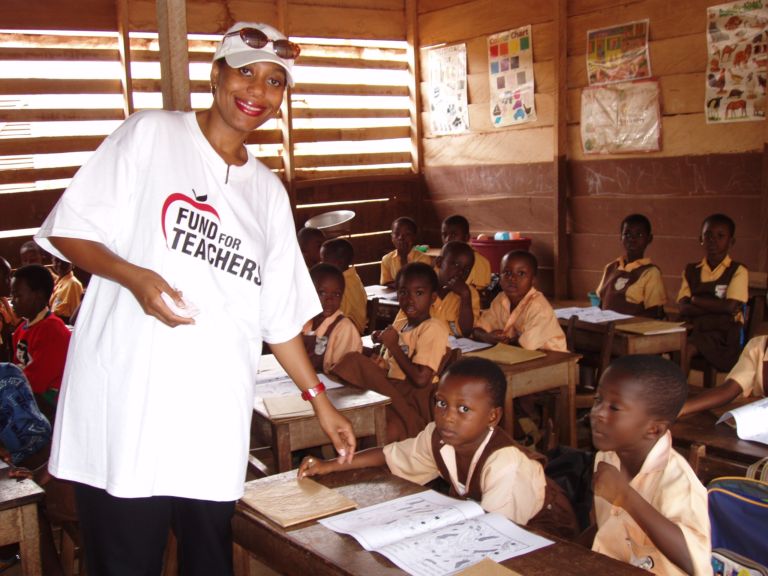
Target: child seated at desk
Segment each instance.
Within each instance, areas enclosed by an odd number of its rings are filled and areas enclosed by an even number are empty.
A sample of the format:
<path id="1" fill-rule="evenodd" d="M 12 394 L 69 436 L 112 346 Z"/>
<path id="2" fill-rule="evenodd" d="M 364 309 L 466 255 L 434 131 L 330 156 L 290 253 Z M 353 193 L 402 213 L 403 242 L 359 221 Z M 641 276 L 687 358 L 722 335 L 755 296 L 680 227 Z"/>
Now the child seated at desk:
<path id="1" fill-rule="evenodd" d="M 441 238 L 444 245 L 449 242 L 454 241 L 462 242 L 468 244 L 470 240 L 470 228 L 468 220 L 463 216 L 458 214 L 454 214 L 444 219 L 441 225 Z M 491 280 L 491 267 L 488 259 L 473 248 L 474 256 L 474 263 L 466 282 L 478 290 L 482 290 L 488 286 Z"/>
<path id="2" fill-rule="evenodd" d="M 493 300 L 489 309 L 482 312 L 473 332 L 473 339 L 494 344 L 500 342 L 515 344 L 527 349 L 539 349 L 559 351 L 567 351 L 565 335 L 562 330 L 551 306 L 543 294 L 532 286 L 537 273 L 537 261 L 534 255 L 526 251 L 517 250 L 506 253 L 501 261 L 500 285 L 503 291 Z"/>
<path id="3" fill-rule="evenodd" d="M 727 405 L 740 396 L 745 397 L 768 397 L 768 335 L 762 335 L 750 339 L 741 354 L 736 364 L 729 373 L 724 383 L 714 388 L 706 389 L 686 401 L 681 411 L 680 416 L 712 409 Z"/>
<path id="4" fill-rule="evenodd" d="M 13 336 L 13 346 L 15 353 L 15 363 L 23 370 L 37 399 L 40 409 L 51 421 L 55 412 L 56 401 L 61 383 L 71 333 L 60 318 L 51 313 L 48 305 L 53 289 L 53 278 L 47 269 L 39 265 L 27 265 L 16 270 L 12 279 L 11 292 L 12 303 L 17 315 L 24 319 L 15 330 Z"/>
<path id="5" fill-rule="evenodd" d="M 297 232 L 297 240 L 307 268 L 310 269 L 321 261 L 320 250 L 325 238 L 323 232 L 319 229 L 311 227 L 304 227 Z"/>
<path id="6" fill-rule="evenodd" d="M 364 286 L 352 262 L 354 258 L 354 251 L 351 243 L 342 237 L 326 241 L 321 245 L 320 256 L 322 262 L 333 265 L 340 269 L 343 273 L 345 284 L 344 294 L 340 306 L 341 312 L 354 323 L 360 333 L 365 330 L 367 323 L 367 297 Z"/>
<path id="7" fill-rule="evenodd" d="M 431 261 L 430 257 L 414 248 L 418 231 L 415 221 L 408 217 L 398 217 L 392 224 L 391 239 L 395 249 L 382 257 L 381 265 L 380 284 L 391 288 L 395 286 L 395 279 L 399 270 L 408 263 L 415 262 L 423 262 L 429 264 Z"/>
<path id="8" fill-rule="evenodd" d="M 434 420 L 414 437 L 357 453 L 351 462 L 343 465 L 336 460 L 321 461 L 311 456 L 304 459 L 299 470 L 299 477 L 330 473 L 338 470 L 381 466 L 386 465 L 394 475 L 423 485 L 441 476 L 450 485 L 450 496 L 475 500 L 487 511 L 501 514 L 521 525 L 531 525 L 560 535 L 573 536 L 575 517 L 566 497 L 555 483 L 547 479 L 538 457 L 518 446 L 498 425 L 502 416 L 506 389 L 506 378 L 499 367 L 487 359 L 466 356 L 449 366 L 440 381 L 434 396 Z"/>
<path id="9" fill-rule="evenodd" d="M 472 267 L 474 252 L 470 246 L 461 242 L 452 241 L 443 245 L 440 256 L 435 259 L 435 269 L 438 279 L 437 295 L 430 309 L 430 317 L 443 320 L 448 324 L 451 334 L 456 337 L 471 336 L 474 324 L 480 313 L 480 298 L 477 290 L 465 282 Z M 396 321 L 401 321 L 406 316 L 401 309 L 396 317 Z"/>
<path id="10" fill-rule="evenodd" d="M 7 362 L 11 360 L 13 356 L 12 349 L 12 334 L 19 322 L 19 320 L 14 311 L 9 299 L 12 273 L 10 263 L 4 258 L 0 256 L 0 362 Z"/>
<path id="11" fill-rule="evenodd" d="M 687 397 L 686 377 L 678 366 L 658 356 L 630 355 L 616 359 L 604 373 L 598 386 L 590 416 L 593 444 L 597 450 L 593 480 L 596 527 L 592 550 L 662 575 L 691 574 L 701 576 L 712 574 L 707 492 L 685 459 L 673 449 L 670 428 Z"/>
<path id="12" fill-rule="evenodd" d="M 708 363 L 720 371 L 727 372 L 734 366 L 741 350 L 740 342 L 743 319 L 741 308 L 748 299 L 748 269 L 729 257 L 729 251 L 734 244 L 735 224 L 732 219 L 723 214 L 713 214 L 703 221 L 700 241 L 707 255 L 699 262 L 688 264 L 685 269 L 678 298 L 681 317 L 692 323 L 693 327 L 688 339 L 687 360 L 700 353 Z"/>
<path id="13" fill-rule="evenodd" d="M 349 353 L 362 351 L 362 342 L 359 332 L 351 320 L 345 317 L 340 309 L 343 294 L 345 290 L 345 282 L 343 274 L 337 267 L 326 263 L 321 263 L 314 266 L 309 272 L 321 303 L 322 312 L 306 323 L 302 331 L 305 346 L 310 359 L 315 369 L 320 372 L 329 373 L 342 357 Z"/>
<path id="14" fill-rule="evenodd" d="M 625 314 L 655 318 L 662 318 L 664 314 L 663 306 L 666 302 L 666 294 L 659 268 L 651 263 L 651 259 L 645 257 L 645 251 L 653 239 L 650 220 L 642 214 L 632 214 L 623 219 L 620 229 L 621 241 L 625 251 L 624 256 L 610 263 L 605 268 L 597 292 L 600 298 L 600 307 Z"/>
<path id="15" fill-rule="evenodd" d="M 372 333 L 373 342 L 382 343 L 383 357 L 379 362 L 361 354 L 347 354 L 333 370 L 335 374 L 350 384 L 360 388 L 373 390 L 390 397 L 391 403 L 387 408 L 387 438 L 392 441 L 414 436 L 432 419 L 430 399 L 441 363 L 448 350 L 449 329 L 445 321 L 430 317 L 430 308 L 435 299 L 438 281 L 434 271 L 428 264 L 417 262 L 405 265 L 398 273 L 396 279 L 399 306 L 406 316 L 383 330 Z"/>

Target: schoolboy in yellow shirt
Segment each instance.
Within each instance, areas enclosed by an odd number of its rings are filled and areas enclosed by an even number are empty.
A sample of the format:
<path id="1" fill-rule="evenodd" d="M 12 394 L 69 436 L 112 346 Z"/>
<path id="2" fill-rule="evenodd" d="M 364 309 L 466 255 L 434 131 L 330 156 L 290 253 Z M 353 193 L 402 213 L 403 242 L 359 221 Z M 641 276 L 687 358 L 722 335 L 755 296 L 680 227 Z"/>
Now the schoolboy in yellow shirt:
<path id="1" fill-rule="evenodd" d="M 454 214 L 444 219 L 441 225 L 441 237 L 443 244 L 452 241 L 457 241 L 465 243 L 469 243 L 470 239 L 470 228 L 468 220 L 463 216 L 458 214 Z M 473 248 L 474 256 L 474 264 L 466 282 L 478 290 L 482 290 L 489 285 L 491 278 L 491 268 L 489 260 Z"/>
<path id="2" fill-rule="evenodd" d="M 593 444 L 597 450 L 593 480 L 596 529 L 592 550 L 662 575 L 674 576 L 681 575 L 708 576 L 712 574 L 707 492 L 683 456 L 674 450 L 669 429 L 688 395 L 686 378 L 679 366 L 658 356 L 630 355 L 616 359 L 604 373 L 598 386 L 590 416 Z"/>
<path id="3" fill-rule="evenodd" d="M 373 390 L 390 397 L 391 403 L 387 408 L 387 441 L 401 440 L 416 435 L 432 418 L 430 401 L 441 363 L 448 350 L 449 329 L 444 321 L 430 317 L 430 308 L 436 296 L 437 276 L 430 265 L 418 261 L 406 265 L 398 273 L 396 280 L 399 305 L 406 317 L 383 330 L 372 333 L 373 341 L 382 344 L 383 356 L 378 362 L 361 354 L 348 354 L 335 366 L 334 373 L 347 382 L 360 388 Z"/>
<path id="4" fill-rule="evenodd" d="M 621 241 L 625 251 L 624 255 L 606 266 L 596 292 L 600 298 L 600 307 L 625 314 L 655 318 L 662 318 L 664 314 L 664 305 L 667 300 L 660 269 L 652 263 L 650 258 L 645 257 L 645 251 L 653 239 L 650 220 L 642 214 L 632 214 L 623 219 L 620 229 Z"/>
<path id="5" fill-rule="evenodd" d="M 441 255 L 435 259 L 435 269 L 438 279 L 437 295 L 430 309 L 430 316 L 444 321 L 448 324 L 451 334 L 456 337 L 471 337 L 474 324 L 480 314 L 480 298 L 476 289 L 465 282 L 472 266 L 474 252 L 469 245 L 459 242 L 450 242 L 442 246 Z M 405 318 L 405 314 L 401 309 L 397 315 L 395 322 L 400 321 Z"/>
<path id="6" fill-rule="evenodd" d="M 395 279 L 399 270 L 408 263 L 415 262 L 431 263 L 430 257 L 414 248 L 418 231 L 415 221 L 408 217 L 398 217 L 392 224 L 391 239 L 395 249 L 382 257 L 381 266 L 380 284 L 391 288 L 395 286 Z"/>
<path id="7" fill-rule="evenodd" d="M 340 309 L 340 305 L 345 288 L 343 273 L 331 264 L 321 263 L 314 266 L 309 272 L 318 295 L 323 310 L 303 326 L 302 333 L 305 346 L 311 362 L 318 372 L 330 373 L 337 363 L 349 352 L 362 352 L 362 341 L 359 333 L 351 320 L 345 317 Z"/>
<path id="8" fill-rule="evenodd" d="M 325 241 L 320 250 L 320 257 L 322 262 L 331 264 L 340 269 L 343 273 L 345 284 L 345 288 L 340 307 L 341 312 L 353 322 L 357 328 L 359 333 L 363 333 L 367 325 L 367 296 L 364 285 L 352 263 L 354 256 L 354 251 L 351 243 L 342 237 Z"/>
<path id="9" fill-rule="evenodd" d="M 730 258 L 729 252 L 734 244 L 735 224 L 732 219 L 723 214 L 713 214 L 705 219 L 702 225 L 700 241 L 707 255 L 700 262 L 688 264 L 684 272 L 681 287 L 677 298 L 682 318 L 692 323 L 693 327 L 688 339 L 687 361 L 696 354 L 701 354 L 709 364 L 721 371 L 727 372 L 734 366 L 741 350 L 740 342 L 743 319 L 741 308 L 748 299 L 748 269 Z"/>
<path id="10" fill-rule="evenodd" d="M 547 299 L 533 285 L 537 272 L 537 261 L 534 255 L 526 251 L 511 251 L 502 258 L 500 267 L 501 273 L 500 285 L 503 291 L 494 298 L 489 309 L 482 312 L 473 332 L 473 338 L 480 341 L 494 344 L 500 342 L 515 344 L 527 349 L 539 349 L 559 351 L 567 351 L 565 336 Z"/>

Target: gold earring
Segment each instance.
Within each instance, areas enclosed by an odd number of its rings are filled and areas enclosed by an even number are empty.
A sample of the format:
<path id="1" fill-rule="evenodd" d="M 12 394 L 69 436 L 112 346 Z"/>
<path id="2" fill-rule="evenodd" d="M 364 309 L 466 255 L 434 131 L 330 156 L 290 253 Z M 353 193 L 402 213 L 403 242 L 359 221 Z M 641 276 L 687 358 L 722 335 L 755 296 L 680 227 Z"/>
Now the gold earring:
<path id="1" fill-rule="evenodd" d="M 214 97 L 216 93 L 216 84 L 212 83 L 211 84 L 211 93 Z"/>

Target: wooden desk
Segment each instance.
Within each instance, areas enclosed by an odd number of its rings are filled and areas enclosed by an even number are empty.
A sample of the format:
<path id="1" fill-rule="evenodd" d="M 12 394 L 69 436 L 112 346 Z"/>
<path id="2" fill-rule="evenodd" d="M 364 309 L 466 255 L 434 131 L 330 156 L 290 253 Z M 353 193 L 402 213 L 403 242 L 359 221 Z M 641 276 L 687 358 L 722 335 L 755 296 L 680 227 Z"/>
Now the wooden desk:
<path id="1" fill-rule="evenodd" d="M 512 436 L 514 419 L 513 398 L 540 392 L 559 389 L 560 393 L 557 402 L 557 414 L 556 418 L 560 425 L 562 440 L 570 446 L 576 446 L 575 391 L 578 380 L 578 370 L 577 363 L 580 355 L 564 352 L 545 351 L 545 357 L 515 364 L 499 364 L 507 379 L 507 388 L 502 426 Z"/>
<path id="2" fill-rule="evenodd" d="M 353 537 L 336 533 L 315 522 L 308 522 L 286 530 L 245 506 L 238 503 L 232 525 L 236 552 L 236 566 L 243 566 L 243 552 L 252 554 L 275 571 L 288 576 L 393 576 L 406 574 L 385 557 L 362 548 Z M 540 576 L 593 576 L 597 574 L 609 574 L 615 576 L 648 574 L 643 571 L 581 547 L 545 534 L 549 539 L 556 540 L 555 544 L 525 555 L 505 561 L 504 565 L 521 573 Z M 384 468 L 350 471 L 314 478 L 324 485 L 335 488 L 364 507 L 422 491 L 423 487 L 393 476 Z M 269 477 L 255 482 L 273 481 L 278 477 Z"/>
<path id="3" fill-rule="evenodd" d="M 761 458 L 768 457 L 768 446 L 760 443 L 738 439 L 735 429 L 725 423 L 716 425 L 717 418 L 712 412 L 703 412 L 682 417 L 671 428 L 674 444 L 680 452 L 686 454 L 691 465 L 703 483 L 707 483 L 716 476 L 735 475 L 743 476 L 748 466 Z"/>
<path id="4" fill-rule="evenodd" d="M 275 466 L 278 472 L 283 472 L 291 469 L 291 451 L 324 445 L 330 443 L 315 416 L 270 417 L 261 398 L 256 398 L 254 405 L 254 413 L 252 432 L 258 442 L 271 445 Z M 357 438 L 375 437 L 376 446 L 386 444 L 386 421 L 385 406 L 391 402 L 388 397 L 372 391 L 365 391 L 351 387 L 329 389 L 326 393 L 334 406 L 350 420 Z"/>
<path id="5" fill-rule="evenodd" d="M 41 563 L 37 504 L 44 496 L 44 491 L 33 480 L 24 480 L 20 482 L 7 477 L 7 468 L 0 472 L 0 546 L 19 543 L 22 562 L 22 574 L 26 576 L 38 576 L 42 574 Z"/>
<path id="6" fill-rule="evenodd" d="M 671 353 L 674 359 L 683 367 L 683 358 L 687 343 L 687 334 L 685 330 L 674 333 L 646 335 L 623 332 L 618 328 L 622 324 L 628 324 L 646 320 L 646 318 L 635 317 L 615 322 L 616 328 L 612 349 L 612 356 L 617 356 L 644 354 L 659 355 L 657 354 Z M 583 331 L 576 328 L 574 338 L 574 347 L 577 352 L 600 352 L 599 334 Z M 568 324 L 568 319 L 559 319 L 560 326 L 565 330 Z"/>

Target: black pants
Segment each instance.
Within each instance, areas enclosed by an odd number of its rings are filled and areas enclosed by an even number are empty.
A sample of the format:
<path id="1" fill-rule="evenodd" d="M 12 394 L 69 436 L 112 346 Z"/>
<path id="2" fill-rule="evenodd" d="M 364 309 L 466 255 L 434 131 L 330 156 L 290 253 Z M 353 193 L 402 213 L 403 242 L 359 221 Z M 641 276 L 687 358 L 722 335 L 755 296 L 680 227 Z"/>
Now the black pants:
<path id="1" fill-rule="evenodd" d="M 170 528 L 174 530 L 178 543 L 179 568 L 181 576 L 233 576 L 231 523 L 235 502 L 218 502 L 163 496 L 143 498 L 117 498 L 100 489 L 77 483 L 75 489 L 88 576 L 160 576 L 164 552 Z"/>

